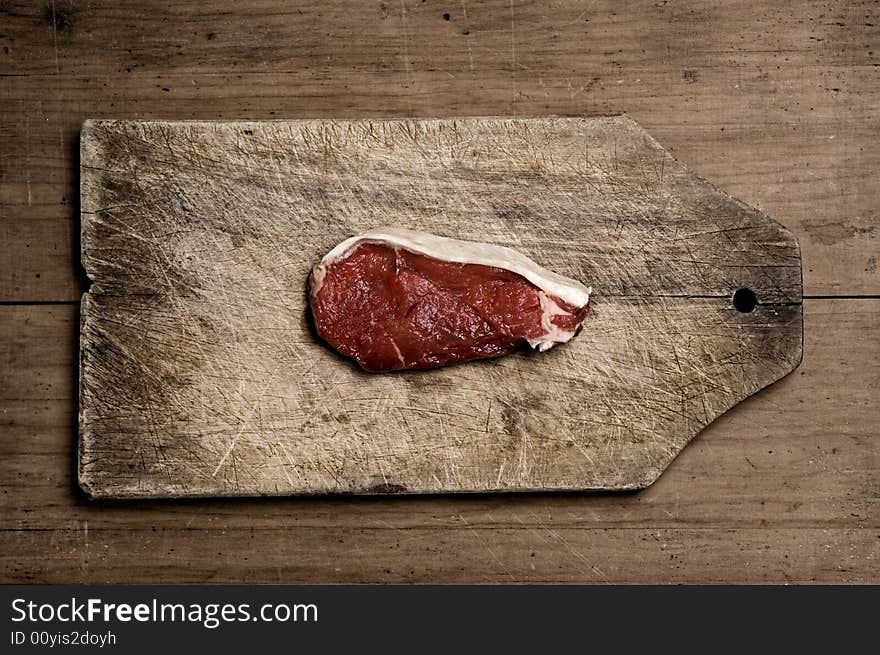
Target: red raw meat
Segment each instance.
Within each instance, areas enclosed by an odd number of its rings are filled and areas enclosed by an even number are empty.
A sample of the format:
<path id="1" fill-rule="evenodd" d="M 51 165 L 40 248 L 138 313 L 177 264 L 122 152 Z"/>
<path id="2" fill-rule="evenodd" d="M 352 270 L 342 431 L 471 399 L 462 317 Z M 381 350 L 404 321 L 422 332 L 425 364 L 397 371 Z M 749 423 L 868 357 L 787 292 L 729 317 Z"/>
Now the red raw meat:
<path id="1" fill-rule="evenodd" d="M 588 305 L 576 307 L 546 293 L 517 273 L 491 266 L 445 261 L 383 243 L 361 242 L 342 258 L 331 262 L 321 273 L 322 278 L 316 285 L 313 272 L 311 307 L 318 334 L 341 354 L 355 359 L 364 370 L 374 372 L 410 369 L 428 369 L 471 360 L 495 357 L 512 352 L 527 341 L 543 350 L 574 336 L 586 315 Z"/>

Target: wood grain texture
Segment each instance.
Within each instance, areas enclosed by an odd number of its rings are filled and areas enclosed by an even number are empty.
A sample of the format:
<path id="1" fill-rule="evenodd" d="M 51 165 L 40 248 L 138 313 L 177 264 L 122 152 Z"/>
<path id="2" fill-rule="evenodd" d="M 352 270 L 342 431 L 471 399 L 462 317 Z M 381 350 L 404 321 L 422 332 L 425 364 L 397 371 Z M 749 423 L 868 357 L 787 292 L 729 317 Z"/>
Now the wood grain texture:
<path id="1" fill-rule="evenodd" d="M 77 172 L 75 157 L 79 128 L 86 118 L 206 119 L 391 116 L 562 115 L 625 111 L 694 170 L 728 192 L 783 222 L 798 235 L 805 259 L 805 288 L 808 295 L 880 294 L 880 270 L 877 265 L 880 214 L 873 173 L 880 168 L 880 150 L 871 146 L 880 130 L 880 10 L 873 0 L 775 3 L 741 1 L 645 3 L 564 0 L 551 3 L 499 0 L 484 2 L 317 2 L 129 2 L 66 0 L 55 2 L 9 0 L 0 9 L 0 207 L 0 263 L 15 261 L 15 266 L 0 266 L 0 300 L 77 301 L 88 284 L 78 273 Z"/>
<path id="2" fill-rule="evenodd" d="M 94 282 L 82 305 L 80 484 L 96 498 L 319 493 L 403 493 L 641 488 L 650 484 L 693 436 L 731 406 L 792 370 L 802 358 L 801 262 L 796 239 L 783 227 L 697 178 L 624 115 L 581 119 L 482 119 L 237 123 L 89 122 L 82 135 L 83 264 Z M 591 314 L 580 337 L 543 355 L 527 353 L 428 372 L 369 376 L 319 343 L 309 328 L 305 283 L 310 267 L 343 238 L 384 225 L 401 225 L 438 234 L 507 245 L 562 274 L 594 286 Z M 736 311 L 731 298 L 738 288 L 753 289 L 760 303 L 753 313 Z"/>
<path id="3" fill-rule="evenodd" d="M 300 582 L 365 581 L 479 582 L 603 581 L 582 559 L 596 565 L 612 582 L 879 582 L 880 514 L 878 510 L 878 300 L 851 297 L 880 294 L 878 259 L 880 199 L 875 182 L 880 152 L 873 144 L 880 129 L 880 8 L 874 0 L 772 3 L 749 1 L 643 3 L 566 0 L 544 3 L 508 0 L 453 2 L 260 2 L 143 0 L 121 4 L 104 0 L 7 0 L 0 13 L 0 302 L 78 301 L 88 282 L 79 271 L 78 134 L 85 118 L 211 119 L 386 116 L 561 115 L 625 111 L 696 172 L 793 229 L 803 250 L 805 294 L 850 298 L 805 301 L 805 362 L 797 371 L 709 425 L 650 489 L 629 494 L 93 503 L 76 494 L 75 444 L 78 307 L 0 306 L 0 571 L 7 582 Z"/>
<path id="4" fill-rule="evenodd" d="M 92 502 L 75 493 L 76 345 L 80 328 L 76 306 L 0 307 L 0 419 L 4 435 L 0 445 L 0 577 L 5 582 L 558 582 L 880 583 L 880 505 L 877 395 L 880 391 L 880 300 L 805 300 L 805 361 L 797 371 L 718 419 L 691 442 L 655 484 L 639 493 L 458 495 L 450 497 L 233 499 L 224 500 Z"/>

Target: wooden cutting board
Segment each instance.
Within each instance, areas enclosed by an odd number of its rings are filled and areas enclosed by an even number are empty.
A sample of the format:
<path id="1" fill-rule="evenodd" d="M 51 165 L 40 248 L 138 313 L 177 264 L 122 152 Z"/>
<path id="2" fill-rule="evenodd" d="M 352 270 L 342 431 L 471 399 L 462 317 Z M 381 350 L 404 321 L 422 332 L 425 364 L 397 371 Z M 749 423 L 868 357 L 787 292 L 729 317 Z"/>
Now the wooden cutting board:
<path id="1" fill-rule="evenodd" d="M 81 306 L 79 483 L 90 496 L 111 498 L 328 493 L 411 493 L 544 490 L 635 489 L 650 485 L 694 435 L 735 404 L 796 368 L 802 356 L 801 262 L 797 240 L 785 228 L 695 176 L 625 115 L 583 118 L 239 122 L 161 122 L 89 121 L 81 132 L 82 260 L 93 283 Z M 544 354 L 526 353 L 432 371 L 367 375 L 316 340 L 307 312 L 306 279 L 311 265 L 340 240 L 384 224 L 511 246 L 551 269 L 594 286 L 592 310 L 579 337 Z"/>

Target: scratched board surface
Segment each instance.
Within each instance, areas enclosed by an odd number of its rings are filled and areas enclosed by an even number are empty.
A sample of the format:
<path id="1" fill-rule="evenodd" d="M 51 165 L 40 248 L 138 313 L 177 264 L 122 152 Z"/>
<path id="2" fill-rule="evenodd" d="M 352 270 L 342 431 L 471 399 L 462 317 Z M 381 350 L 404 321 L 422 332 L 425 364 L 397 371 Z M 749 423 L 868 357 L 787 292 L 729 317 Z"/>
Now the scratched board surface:
<path id="1" fill-rule="evenodd" d="M 722 412 L 797 367 L 802 351 L 801 261 L 797 241 L 785 228 L 699 179 L 625 115 L 581 118 L 229 122 L 90 121 L 83 126 L 81 146 L 82 259 L 93 286 L 83 297 L 81 326 L 79 478 L 82 487 L 95 498 L 328 493 L 412 493 L 533 490 L 632 489 L 650 485 L 690 439 Z M 547 267 L 595 288 L 591 311 L 578 338 L 543 354 L 528 352 L 431 371 L 368 375 L 318 341 L 310 324 L 306 288 L 308 270 L 328 249 L 355 233 L 386 224 L 513 247 Z M 750 289 L 758 300 L 754 308 L 732 301 L 737 289 Z"/>

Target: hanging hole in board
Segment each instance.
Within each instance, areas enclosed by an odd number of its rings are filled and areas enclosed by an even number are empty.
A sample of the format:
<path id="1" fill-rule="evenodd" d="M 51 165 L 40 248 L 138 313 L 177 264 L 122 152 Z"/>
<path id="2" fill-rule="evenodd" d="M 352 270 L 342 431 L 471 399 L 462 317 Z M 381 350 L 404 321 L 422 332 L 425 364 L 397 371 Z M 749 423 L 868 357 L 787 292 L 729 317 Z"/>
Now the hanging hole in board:
<path id="1" fill-rule="evenodd" d="M 735 308 L 740 312 L 745 313 L 749 313 L 753 311 L 757 304 L 757 298 L 755 294 L 751 289 L 745 288 L 740 288 L 733 294 L 733 303 Z"/>

